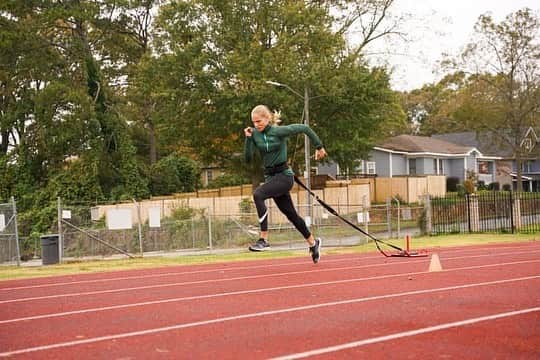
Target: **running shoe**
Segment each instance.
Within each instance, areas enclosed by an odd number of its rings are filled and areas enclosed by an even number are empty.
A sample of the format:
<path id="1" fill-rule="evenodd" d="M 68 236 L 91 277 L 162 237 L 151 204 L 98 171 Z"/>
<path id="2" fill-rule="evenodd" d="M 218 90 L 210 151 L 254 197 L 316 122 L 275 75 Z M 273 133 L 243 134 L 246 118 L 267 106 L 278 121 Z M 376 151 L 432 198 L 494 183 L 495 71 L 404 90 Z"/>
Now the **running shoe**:
<path id="1" fill-rule="evenodd" d="M 309 252 L 311 255 L 312 259 L 314 263 L 318 263 L 320 259 L 320 251 L 322 243 L 322 242 L 321 238 L 317 238 L 315 239 L 315 243 L 314 245 L 309 247 Z"/>
<path id="2" fill-rule="evenodd" d="M 249 250 L 252 251 L 258 252 L 259 251 L 263 251 L 267 250 L 270 246 L 270 245 L 265 239 L 261 238 L 256 242 L 256 243 L 250 246 L 249 245 Z"/>

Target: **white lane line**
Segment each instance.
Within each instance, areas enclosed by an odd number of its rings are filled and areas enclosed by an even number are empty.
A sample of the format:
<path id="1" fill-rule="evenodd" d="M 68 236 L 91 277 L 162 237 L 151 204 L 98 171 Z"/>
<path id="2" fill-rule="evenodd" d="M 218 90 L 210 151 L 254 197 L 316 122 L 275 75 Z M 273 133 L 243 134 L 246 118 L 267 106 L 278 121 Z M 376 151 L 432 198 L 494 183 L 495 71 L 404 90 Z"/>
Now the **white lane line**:
<path id="1" fill-rule="evenodd" d="M 106 290 L 97 290 L 93 291 L 72 293 L 49 295 L 2 300 L 1 299 L 0 304 L 40 300 L 57 298 L 92 295 L 112 293 L 161 288 L 209 283 L 216 282 L 222 282 L 240 280 L 244 280 L 283 276 L 296 275 L 310 273 L 328 272 L 376 267 L 387 266 L 392 266 L 396 263 L 382 263 L 380 264 L 374 264 L 323 269 L 315 268 L 308 270 L 280 273 L 276 273 L 259 275 L 235 277 L 230 278 L 210 279 L 162 284 L 148 285 L 124 288 L 118 288 Z M 483 254 L 465 257 L 445 258 L 444 260 L 484 257 L 492 256 Z M 408 261 L 407 264 L 413 264 L 427 262 L 427 258 L 423 258 L 422 260 Z M 512 254 L 529 254 L 534 252 L 526 251 L 528 252 L 517 252 Z M 530 260 L 535 263 L 538 260 Z"/>
<path id="2" fill-rule="evenodd" d="M 395 263 L 382 263 L 380 264 L 373 264 L 333 268 L 327 269 L 313 269 L 293 272 L 277 273 L 259 275 L 214 279 L 209 279 L 192 281 L 150 285 L 124 288 L 118 288 L 107 290 L 99 290 L 84 292 L 48 295 L 32 297 L 0 300 L 0 304 L 49 299 L 67 297 L 81 296 L 102 294 L 151 289 L 200 284 L 216 282 L 222 282 L 240 280 L 245 280 L 263 278 L 294 275 L 309 273 L 327 272 L 367 268 L 378 267 L 383 267 L 395 265 Z M 471 258 L 489 257 L 492 255 L 476 255 L 465 257 L 461 256 L 452 258 L 444 258 L 445 261 L 449 260 Z M 425 257 L 421 260 L 408 261 L 407 264 L 415 264 L 429 261 Z M 526 251 L 528 252 L 520 252 L 510 253 L 507 255 L 525 254 L 529 254 L 534 252 Z M 530 260 L 535 263 L 538 260 Z"/>
<path id="3" fill-rule="evenodd" d="M 431 289 L 410 291 L 399 293 L 360 298 L 338 301 L 274 310 L 225 317 L 199 321 L 143 330 L 96 337 L 85 339 L 51 344 L 9 351 L 0 353 L 1 357 L 9 356 L 33 352 L 100 342 L 132 337 L 148 335 L 193 327 L 259 317 L 309 310 L 318 308 L 338 306 L 370 301 L 422 294 L 447 291 L 493 285 L 498 285 L 506 283 L 529 280 L 539 278 L 540 274 L 536 276 L 522 277 L 518 278 L 476 283 Z"/>
<path id="4" fill-rule="evenodd" d="M 218 268 L 176 272 L 171 272 L 156 274 L 152 274 L 131 276 L 108 278 L 61 282 L 13 287 L 7 288 L 0 288 L 0 291 L 15 290 L 50 287 L 56 286 L 73 285 L 116 281 L 123 280 L 136 280 L 150 278 L 154 278 L 170 276 L 177 276 L 199 274 L 240 270 L 248 270 L 266 268 L 280 267 L 293 265 L 305 265 L 309 263 L 306 261 L 296 262 L 274 264 L 270 264 L 250 266 L 243 266 L 223 268 Z M 354 257 L 336 259 L 330 259 L 324 262 L 326 263 L 351 261 L 360 259 L 356 256 Z M 380 258 L 380 256 L 375 257 L 369 257 L 372 258 Z"/>
<path id="5" fill-rule="evenodd" d="M 420 275 L 429 273 L 429 271 L 423 271 L 421 272 L 416 272 L 395 274 L 358 278 L 311 283 L 265 288 L 208 294 L 149 301 L 93 308 L 46 314 L 4 320 L 0 320 L 0 324 L 5 324 L 26 321 L 75 315 L 79 314 L 90 313 L 113 310 L 144 306 L 203 299 L 230 296 L 251 294 L 291 289 L 339 284 L 364 281 L 386 279 L 400 277 L 406 277 L 416 275 Z M 504 266 L 520 264 L 524 262 L 507 263 L 484 265 L 447 269 L 440 271 L 443 272 L 478 269 L 499 266 Z M 540 260 L 534 260 L 529 262 L 540 262 Z M 540 275 L 530 277 L 533 278 L 540 277 Z"/>
<path id="6" fill-rule="evenodd" d="M 249 266 L 241 266 L 225 268 L 217 268 L 188 271 L 174 272 L 118 277 L 71 281 L 31 285 L 12 287 L 0 288 L 0 292 L 5 291 L 19 290 L 59 286 L 98 283 L 126 280 L 136 280 L 140 279 L 187 275 L 229 271 L 242 270 L 248 270 L 266 268 L 271 268 L 295 265 L 305 265 L 307 261 L 300 261 L 296 262 L 292 262 L 273 264 L 269 264 Z M 445 255 L 452 253 L 472 252 L 496 250 L 519 249 L 523 249 L 525 246 L 516 246 L 500 247 L 496 246 L 484 248 L 479 248 L 471 249 L 461 248 L 453 250 L 451 247 L 447 248 L 433 249 L 429 252 L 441 252 Z M 325 263 L 365 260 L 382 258 L 378 255 L 376 256 L 361 256 L 347 257 L 336 259 L 330 259 L 326 258 Z M 538 252 L 539 250 L 533 250 L 525 252 L 518 252 L 521 253 Z M 483 254 L 482 256 L 492 256 L 497 254 Z M 516 253 L 507 253 L 510 255 Z"/>
<path id="7" fill-rule="evenodd" d="M 372 344 L 404 338 L 447 329 L 471 325 L 481 322 L 490 321 L 508 317 L 521 315 L 530 313 L 540 311 L 540 307 L 535 307 L 500 313 L 453 322 L 436 325 L 392 334 L 388 335 L 365 339 L 319 349 L 272 358 L 272 360 L 291 360 L 304 358 L 343 350 Z"/>

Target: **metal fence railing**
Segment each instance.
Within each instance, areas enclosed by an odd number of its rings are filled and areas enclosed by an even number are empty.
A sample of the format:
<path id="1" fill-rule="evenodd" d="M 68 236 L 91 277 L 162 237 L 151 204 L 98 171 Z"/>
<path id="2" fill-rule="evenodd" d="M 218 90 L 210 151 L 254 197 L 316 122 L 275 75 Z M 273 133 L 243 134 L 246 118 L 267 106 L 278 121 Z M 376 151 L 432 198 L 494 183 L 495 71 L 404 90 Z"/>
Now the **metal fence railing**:
<path id="1" fill-rule="evenodd" d="M 449 195 L 442 197 L 435 197 L 430 199 L 431 217 L 431 233 L 437 234 L 448 233 L 468 233 L 489 232 L 528 233 L 540 231 L 540 193 L 522 192 L 502 192 L 482 192 L 478 194 L 454 195 Z"/>

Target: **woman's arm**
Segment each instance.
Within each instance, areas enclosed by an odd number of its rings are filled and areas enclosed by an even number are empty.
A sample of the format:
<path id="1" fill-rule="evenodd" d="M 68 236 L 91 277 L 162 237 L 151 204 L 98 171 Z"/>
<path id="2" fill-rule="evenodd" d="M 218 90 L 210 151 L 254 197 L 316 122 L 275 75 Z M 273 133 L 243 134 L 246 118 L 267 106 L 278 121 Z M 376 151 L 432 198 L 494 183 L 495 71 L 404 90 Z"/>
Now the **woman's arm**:
<path id="1" fill-rule="evenodd" d="M 254 144 L 252 136 L 253 130 L 254 129 L 248 127 L 248 128 L 244 129 L 245 138 L 244 153 L 244 157 L 246 162 L 249 163 L 252 161 L 253 157 L 253 150 Z"/>
<path id="2" fill-rule="evenodd" d="M 293 135 L 302 133 L 307 135 L 310 139 L 316 149 L 322 149 L 323 145 L 320 139 L 317 135 L 309 126 L 302 124 L 290 124 L 292 125 L 280 126 L 276 127 L 277 135 L 280 137 L 287 137 Z"/>

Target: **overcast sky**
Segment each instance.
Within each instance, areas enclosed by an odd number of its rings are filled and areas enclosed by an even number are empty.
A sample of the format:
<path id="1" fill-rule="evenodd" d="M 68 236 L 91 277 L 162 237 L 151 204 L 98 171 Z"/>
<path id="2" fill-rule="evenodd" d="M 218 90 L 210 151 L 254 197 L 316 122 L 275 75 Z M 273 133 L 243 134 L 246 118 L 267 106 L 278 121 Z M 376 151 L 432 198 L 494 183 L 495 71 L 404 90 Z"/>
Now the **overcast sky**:
<path id="1" fill-rule="evenodd" d="M 481 14 L 490 12 L 496 22 L 500 22 L 509 14 L 525 7 L 531 8 L 538 14 L 540 10 L 540 0 L 400 0 L 396 0 L 393 9 L 394 14 L 410 14 L 404 25 L 403 29 L 407 32 L 410 42 L 405 42 L 397 39 L 389 40 L 379 40 L 367 49 L 370 54 L 370 58 L 373 63 L 386 62 L 393 71 L 392 80 L 392 87 L 396 90 L 411 90 L 420 87 L 424 84 L 438 81 L 443 75 L 437 69 L 437 61 L 442 59 L 442 53 L 457 54 L 468 41 L 473 31 L 473 27 Z"/>

